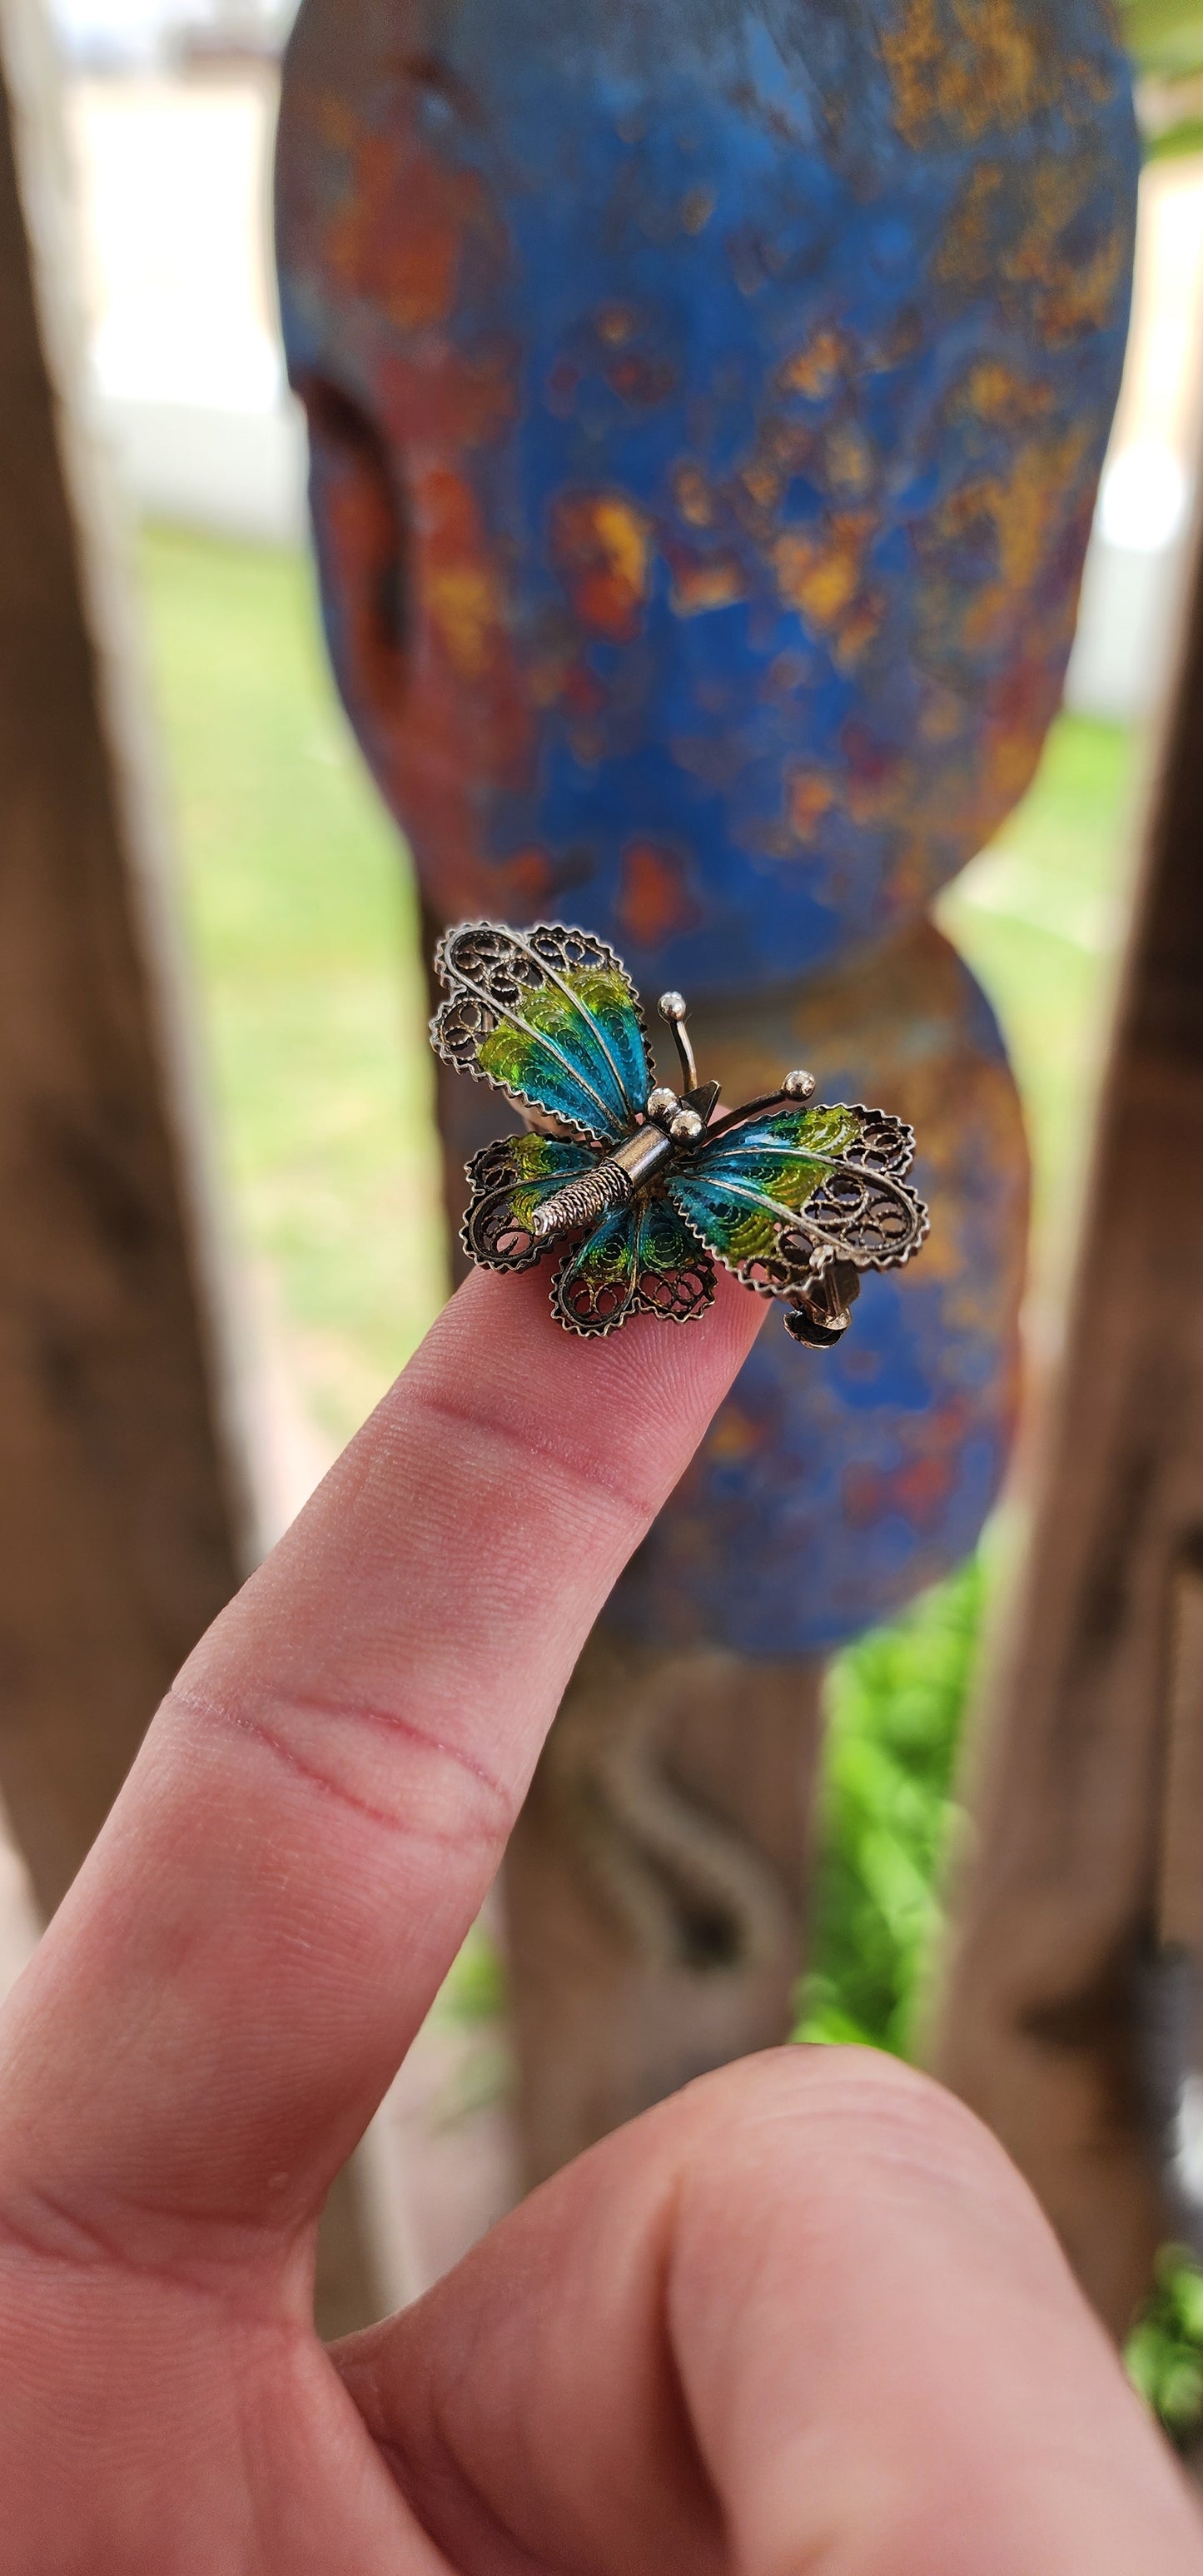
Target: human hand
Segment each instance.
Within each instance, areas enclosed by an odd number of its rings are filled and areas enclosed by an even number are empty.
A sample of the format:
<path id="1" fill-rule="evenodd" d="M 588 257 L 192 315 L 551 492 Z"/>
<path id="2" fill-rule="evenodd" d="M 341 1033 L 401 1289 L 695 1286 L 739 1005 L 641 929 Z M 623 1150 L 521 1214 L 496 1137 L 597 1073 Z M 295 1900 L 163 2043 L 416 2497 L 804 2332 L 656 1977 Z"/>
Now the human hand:
<path id="1" fill-rule="evenodd" d="M 428 2296 L 394 2320 L 327 2352 L 311 2326 L 312 2251 L 321 2198 L 393 2075 L 490 1883 L 545 1731 L 590 1624 L 747 1352 L 762 1310 L 726 1279 L 711 1314 L 678 1334 L 650 1324 L 585 1350 L 551 1323 L 541 1281 L 474 1275 L 283 1542 L 197 1648 L 156 1721 L 111 1819 L 0 2021 L 0 2527 L 8 2576 L 581 2576 L 739 2570 L 771 2576 L 1200 2576 L 1203 2549 L 1192 2501 L 1074 2289 L 1043 2221 L 997 2147 L 953 2101 L 894 2063 L 859 2052 L 783 2050 L 705 2079 L 603 2144 L 530 2198 Z"/>

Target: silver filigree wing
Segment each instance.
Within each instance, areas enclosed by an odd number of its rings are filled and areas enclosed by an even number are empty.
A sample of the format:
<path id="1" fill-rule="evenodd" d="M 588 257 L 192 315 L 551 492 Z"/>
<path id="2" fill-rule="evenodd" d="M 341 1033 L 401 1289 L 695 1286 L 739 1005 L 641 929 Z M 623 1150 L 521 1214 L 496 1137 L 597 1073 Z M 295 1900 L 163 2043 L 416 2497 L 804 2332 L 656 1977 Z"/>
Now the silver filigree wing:
<path id="1" fill-rule="evenodd" d="M 667 1178 L 667 1193 L 710 1250 L 747 1285 L 766 1295 L 788 1296 L 813 1283 L 815 1253 L 822 1250 L 859 1270 L 892 1268 L 908 1261 L 928 1233 L 928 1211 L 904 1179 L 914 1154 L 914 1131 L 891 1114 L 860 1106 L 809 1104 L 756 1114 L 709 1141 Z"/>
<path id="2" fill-rule="evenodd" d="M 713 1302 L 715 1275 L 712 1261 L 666 1196 L 655 1190 L 606 1215 L 581 1244 L 568 1252 L 555 1273 L 551 1293 L 552 1313 L 566 1329 L 586 1337 L 604 1336 L 638 1313 L 653 1313 L 662 1320 L 680 1323 L 696 1319 Z"/>
<path id="3" fill-rule="evenodd" d="M 650 1082 L 643 1015 L 637 994 L 613 949 L 590 933 L 557 924 L 539 924 L 523 934 L 486 922 L 462 924 L 444 935 L 435 951 L 435 967 L 448 993 L 431 1023 L 431 1041 L 443 1060 L 492 1085 L 514 1101 L 543 1113 L 563 1129 L 596 1144 L 612 1143 L 628 1133 L 645 1106 Z"/>
<path id="4" fill-rule="evenodd" d="M 547 1240 L 535 1238 L 531 1222 L 536 1208 L 570 1180 L 594 1168 L 600 1151 L 575 1141 L 529 1132 L 494 1141 L 479 1149 L 465 1167 L 472 1191 L 459 1236 L 464 1249 L 478 1266 L 499 1271 L 516 1271 L 533 1267 L 549 1249 Z"/>

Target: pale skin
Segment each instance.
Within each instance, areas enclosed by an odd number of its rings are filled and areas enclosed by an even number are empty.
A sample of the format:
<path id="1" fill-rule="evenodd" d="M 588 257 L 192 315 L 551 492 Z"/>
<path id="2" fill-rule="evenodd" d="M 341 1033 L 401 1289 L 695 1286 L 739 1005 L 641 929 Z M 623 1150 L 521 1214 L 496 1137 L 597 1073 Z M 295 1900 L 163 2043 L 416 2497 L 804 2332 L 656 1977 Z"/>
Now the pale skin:
<path id="1" fill-rule="evenodd" d="M 1026 2189 L 975 2121 L 921 2077 L 862 2052 L 785 2050 L 707 2078 L 596 2149 L 532 2197 L 427 2297 L 387 2324 L 328 2351 L 311 2326 L 312 2245 L 321 2198 L 400 2061 L 491 1881 L 547 1725 L 595 1612 L 703 1433 L 762 1320 L 757 1303 L 724 1279 L 712 1314 L 683 1330 L 647 1320 L 590 1347 L 552 1324 L 542 1278 L 471 1278 L 296 1525 L 191 1657 L 100 1840 L 0 2023 L 0 2515 L 5 2576 L 570 2576 L 1151 2576 L 1201 2576 L 1203 2545 L 1194 2501 L 1084 2306 Z"/>

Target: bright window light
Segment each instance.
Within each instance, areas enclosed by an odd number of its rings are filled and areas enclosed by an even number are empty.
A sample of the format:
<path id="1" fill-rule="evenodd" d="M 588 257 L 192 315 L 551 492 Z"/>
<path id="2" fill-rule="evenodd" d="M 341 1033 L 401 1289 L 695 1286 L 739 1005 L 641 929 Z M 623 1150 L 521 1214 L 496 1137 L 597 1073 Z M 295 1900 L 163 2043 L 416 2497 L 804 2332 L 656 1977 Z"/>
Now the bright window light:
<path id="1" fill-rule="evenodd" d="M 1099 508 L 1099 528 L 1106 543 L 1139 553 L 1157 553 L 1173 542 L 1185 523 L 1189 496 L 1187 476 L 1180 460 L 1168 446 L 1147 440 L 1126 447 L 1108 463 L 1102 480 Z"/>

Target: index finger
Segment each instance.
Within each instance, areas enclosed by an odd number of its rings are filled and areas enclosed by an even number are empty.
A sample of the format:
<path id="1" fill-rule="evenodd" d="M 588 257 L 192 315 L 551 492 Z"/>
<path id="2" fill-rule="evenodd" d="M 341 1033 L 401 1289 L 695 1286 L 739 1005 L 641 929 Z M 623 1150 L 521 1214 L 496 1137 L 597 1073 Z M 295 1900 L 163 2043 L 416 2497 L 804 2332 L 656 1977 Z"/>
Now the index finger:
<path id="1" fill-rule="evenodd" d="M 686 1329 L 666 1331 L 651 1318 L 587 1346 L 553 1324 L 540 1278 L 476 1274 L 464 1284 L 392 1390 L 273 1553 L 195 1650 L 153 1726 L 114 1812 L 0 2023 L 0 2200 L 32 2189 L 61 2207 L 181 2218 L 293 2226 L 312 2212 L 382 2095 L 491 1881 L 547 1728 L 595 1613 L 687 1462 L 751 1344 L 764 1309 L 724 1278 L 713 1310 Z"/>

